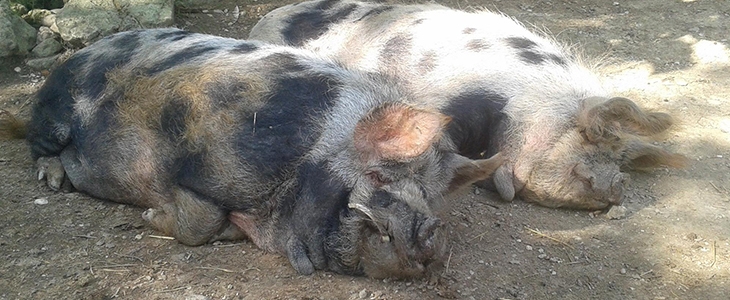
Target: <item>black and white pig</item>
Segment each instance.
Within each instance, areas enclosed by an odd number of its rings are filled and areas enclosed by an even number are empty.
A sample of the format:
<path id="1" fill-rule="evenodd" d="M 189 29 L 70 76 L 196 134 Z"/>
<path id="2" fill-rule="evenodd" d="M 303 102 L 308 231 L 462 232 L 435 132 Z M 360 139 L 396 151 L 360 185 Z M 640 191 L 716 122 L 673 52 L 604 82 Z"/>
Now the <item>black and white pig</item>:
<path id="1" fill-rule="evenodd" d="M 26 137 L 40 173 L 55 190 L 66 177 L 75 188 L 96 197 L 150 208 L 142 216 L 155 228 L 190 246 L 221 239 L 249 238 L 262 249 L 286 255 L 297 272 L 308 275 L 317 269 L 379 277 L 414 277 L 439 264 L 444 246 L 439 210 L 444 197 L 461 187 L 486 178 L 502 163 L 500 157 L 475 161 L 456 154 L 452 142 L 441 132 L 450 118 L 438 112 L 414 106 L 415 100 L 381 75 L 352 71 L 308 51 L 192 33 L 176 29 L 131 31 L 110 36 L 74 54 L 51 74 L 38 93 L 28 124 L 6 114 L 0 127 L 3 136 Z"/>
<path id="2" fill-rule="evenodd" d="M 602 88 L 598 78 L 574 55 L 550 38 L 534 33 L 507 16 L 489 11 L 464 12 L 435 4 L 397 5 L 341 0 L 316 0 L 281 7 L 265 15 L 252 29 L 249 38 L 273 43 L 303 47 L 340 60 L 348 66 L 391 75 L 423 105 L 453 117 L 446 134 L 454 140 L 461 154 L 474 158 L 503 151 L 508 161 L 495 172 L 492 182 L 503 199 L 511 200 L 516 196 L 545 206 L 597 209 L 620 203 L 625 182 L 629 179 L 626 169 L 646 169 L 659 166 L 682 167 L 685 159 L 644 141 L 668 129 L 673 121 L 668 114 L 642 111 L 632 100 L 612 96 Z"/>

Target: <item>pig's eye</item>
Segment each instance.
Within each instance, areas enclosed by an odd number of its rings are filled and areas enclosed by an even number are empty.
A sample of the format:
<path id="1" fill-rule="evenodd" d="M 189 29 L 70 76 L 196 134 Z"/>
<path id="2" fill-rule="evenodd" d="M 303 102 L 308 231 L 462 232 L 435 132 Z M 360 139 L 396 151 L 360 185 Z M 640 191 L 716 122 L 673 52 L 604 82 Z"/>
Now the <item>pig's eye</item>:
<path id="1" fill-rule="evenodd" d="M 378 187 L 378 188 L 390 183 L 392 183 L 392 181 L 387 178 L 384 177 L 381 172 L 375 171 L 367 171 L 365 174 L 374 186 Z"/>

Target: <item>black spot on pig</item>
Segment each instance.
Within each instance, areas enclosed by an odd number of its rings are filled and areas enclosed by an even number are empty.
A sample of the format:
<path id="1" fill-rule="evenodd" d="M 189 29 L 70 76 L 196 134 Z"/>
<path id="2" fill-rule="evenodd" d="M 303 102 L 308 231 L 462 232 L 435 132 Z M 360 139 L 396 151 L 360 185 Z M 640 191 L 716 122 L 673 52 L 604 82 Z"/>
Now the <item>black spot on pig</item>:
<path id="1" fill-rule="evenodd" d="M 398 61 L 403 58 L 407 56 L 412 45 L 412 37 L 409 35 L 397 35 L 386 42 L 380 54 L 382 60 L 386 66 L 391 65 L 398 65 Z"/>
<path id="2" fill-rule="evenodd" d="M 219 49 L 219 47 L 202 44 L 196 44 L 198 45 L 193 45 L 185 49 L 181 50 L 161 61 L 157 64 L 153 66 L 147 71 L 148 75 L 154 75 L 160 72 L 164 71 L 173 67 L 190 61 L 197 57 L 202 56 L 208 53 Z"/>
<path id="3" fill-rule="evenodd" d="M 36 96 L 37 101 L 32 111 L 32 121 L 28 123 L 27 139 L 29 143 L 33 159 L 44 156 L 50 156 L 58 154 L 69 142 L 70 132 L 60 133 L 59 129 L 65 128 L 70 131 L 74 100 L 69 90 L 77 88 L 73 79 L 76 71 L 80 69 L 88 61 L 89 53 L 81 53 L 73 56 L 54 70 L 40 89 Z M 47 128 L 56 128 L 56 130 L 47 130 Z"/>
<path id="4" fill-rule="evenodd" d="M 188 31 L 180 30 L 175 30 L 177 31 L 164 32 L 157 35 L 157 39 L 162 40 L 166 39 L 170 39 L 170 41 L 178 41 L 182 39 L 186 38 L 192 35 L 192 33 Z"/>
<path id="5" fill-rule="evenodd" d="M 170 139 L 173 143 L 181 139 L 186 129 L 186 117 L 190 111 L 190 104 L 186 101 L 172 101 L 163 107 L 160 118 L 161 130 L 164 135 L 164 137 Z"/>
<path id="6" fill-rule="evenodd" d="M 463 92 L 450 99 L 448 106 L 445 107 L 442 112 L 452 118 L 447 129 L 447 133 L 453 140 L 462 155 L 473 158 L 483 158 L 481 154 L 485 154 L 488 158 L 492 153 L 483 153 L 496 147 L 489 142 L 498 140 L 497 134 L 502 126 L 502 123 L 506 122 L 506 117 L 503 111 L 508 99 L 504 96 L 492 91 L 479 89 Z"/>
<path id="7" fill-rule="evenodd" d="M 268 65 L 276 66 L 280 72 L 300 72 L 309 68 L 300 62 L 293 54 L 289 53 L 275 53 L 261 59 L 263 60 L 261 61 Z"/>
<path id="8" fill-rule="evenodd" d="M 326 8 L 309 11 L 291 16 L 286 26 L 282 31 L 284 39 L 290 44 L 296 46 L 301 46 L 308 40 L 316 39 L 326 32 L 332 24 L 344 19 L 352 13 L 358 6 L 357 4 L 350 4 L 336 11 L 332 12 L 325 10 L 331 6 L 330 1 L 326 1 L 317 6 L 327 7 Z"/>
<path id="9" fill-rule="evenodd" d="M 467 42 L 466 47 L 469 50 L 477 52 L 490 48 L 490 45 L 486 40 L 482 39 L 474 39 Z"/>
<path id="10" fill-rule="evenodd" d="M 567 66 L 567 61 L 563 58 L 558 55 L 554 54 L 550 54 L 546 57 L 548 57 L 550 61 L 551 61 L 557 65 L 562 66 Z"/>
<path id="11" fill-rule="evenodd" d="M 230 51 L 230 53 L 235 54 L 243 54 L 252 52 L 258 49 L 258 48 L 259 47 L 254 44 L 246 42 L 241 42 L 241 43 L 233 47 Z"/>
<path id="12" fill-rule="evenodd" d="M 115 52 L 126 53 L 131 53 L 140 46 L 139 39 L 140 31 L 132 31 L 121 35 L 113 40 L 110 44 L 113 48 Z"/>
<path id="13" fill-rule="evenodd" d="M 320 129 L 317 125 L 320 118 L 334 106 L 341 84 L 336 79 L 322 75 L 305 74 L 300 76 L 283 76 L 277 79 L 272 87 L 272 93 L 263 107 L 257 111 L 254 123 L 254 116 L 244 123 L 239 134 L 241 138 L 236 147 L 240 157 L 256 157 L 249 161 L 262 175 L 271 176 L 282 173 L 282 168 L 287 165 L 291 165 L 309 149 L 310 149 L 319 136 Z"/>
<path id="14" fill-rule="evenodd" d="M 526 63 L 531 64 L 540 64 L 546 61 L 546 57 L 543 55 L 539 53 L 532 51 L 522 51 L 518 53 L 520 60 L 521 60 Z"/>
<path id="15" fill-rule="evenodd" d="M 360 21 L 368 17 L 373 17 L 378 15 L 384 12 L 394 9 L 394 6 L 390 5 L 386 5 L 382 6 L 379 6 L 372 9 L 367 12 L 355 21 L 356 22 Z"/>
<path id="16" fill-rule="evenodd" d="M 289 197 L 282 203 L 282 216 L 290 217 L 292 226 L 300 233 L 299 238 L 307 245 L 320 245 L 321 249 L 308 249 L 308 256 L 315 268 L 320 269 L 328 266 L 341 272 L 346 270 L 337 270 L 342 268 L 329 260 L 338 257 L 339 248 L 328 248 L 325 239 L 338 231 L 340 224 L 340 216 L 347 213 L 347 204 L 350 191 L 344 183 L 330 172 L 325 164 L 321 162 L 307 162 L 299 167 L 297 180 L 300 184 L 296 193 L 297 198 Z M 306 230 L 318 228 L 321 230 Z"/>
<path id="17" fill-rule="evenodd" d="M 528 50 L 537 47 L 537 43 L 529 39 L 521 37 L 512 37 L 504 39 L 508 45 L 518 50 Z"/>

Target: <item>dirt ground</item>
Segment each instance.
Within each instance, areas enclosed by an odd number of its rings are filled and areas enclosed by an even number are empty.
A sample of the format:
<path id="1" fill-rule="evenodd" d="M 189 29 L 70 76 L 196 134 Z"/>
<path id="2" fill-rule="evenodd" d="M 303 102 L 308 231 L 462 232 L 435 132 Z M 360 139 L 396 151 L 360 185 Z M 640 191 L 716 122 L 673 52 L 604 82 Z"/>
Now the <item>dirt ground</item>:
<path id="1" fill-rule="evenodd" d="M 548 209 L 521 202 L 505 203 L 488 191 L 474 190 L 453 203 L 448 261 L 438 286 L 424 281 L 398 281 L 348 277 L 321 271 L 307 277 L 296 274 L 285 258 L 263 252 L 247 241 L 189 247 L 158 237 L 140 218 L 143 209 L 101 201 L 78 193 L 54 193 L 37 180 L 27 146 L 21 141 L 0 141 L 0 299 L 437 299 L 441 297 L 465 299 L 726 299 L 730 293 L 730 54 L 730 2 L 714 0 L 645 0 L 459 1 L 447 0 L 444 4 L 465 9 L 483 7 L 498 10 L 553 33 L 561 41 L 578 46 L 590 57 L 603 58 L 606 83 L 618 95 L 632 98 L 648 108 L 671 112 L 681 121 L 662 144 L 689 157 L 692 164 L 685 170 L 658 169 L 651 173 L 633 174 L 624 202 L 626 217 L 616 220 L 606 218 L 605 213 Z M 245 37 L 253 24 L 265 13 L 292 0 L 211 1 L 211 6 L 179 11 L 176 25 L 190 30 L 233 37 Z M 21 59 L 3 59 L 0 63 L 0 108 L 28 117 L 31 96 L 44 80 L 40 73 L 29 71 Z M 237 5 L 243 15 L 235 23 L 232 14 Z"/>

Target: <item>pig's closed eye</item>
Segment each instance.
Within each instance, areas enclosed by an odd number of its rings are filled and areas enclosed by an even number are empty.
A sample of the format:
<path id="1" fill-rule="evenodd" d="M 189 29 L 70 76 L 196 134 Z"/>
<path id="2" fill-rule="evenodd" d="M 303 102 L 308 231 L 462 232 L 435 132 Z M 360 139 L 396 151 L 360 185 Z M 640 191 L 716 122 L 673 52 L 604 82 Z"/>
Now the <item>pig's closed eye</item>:
<path id="1" fill-rule="evenodd" d="M 367 171 L 365 174 L 372 184 L 376 187 L 381 187 L 388 184 L 392 183 L 393 182 L 389 179 L 383 176 L 381 172 L 375 171 Z"/>

